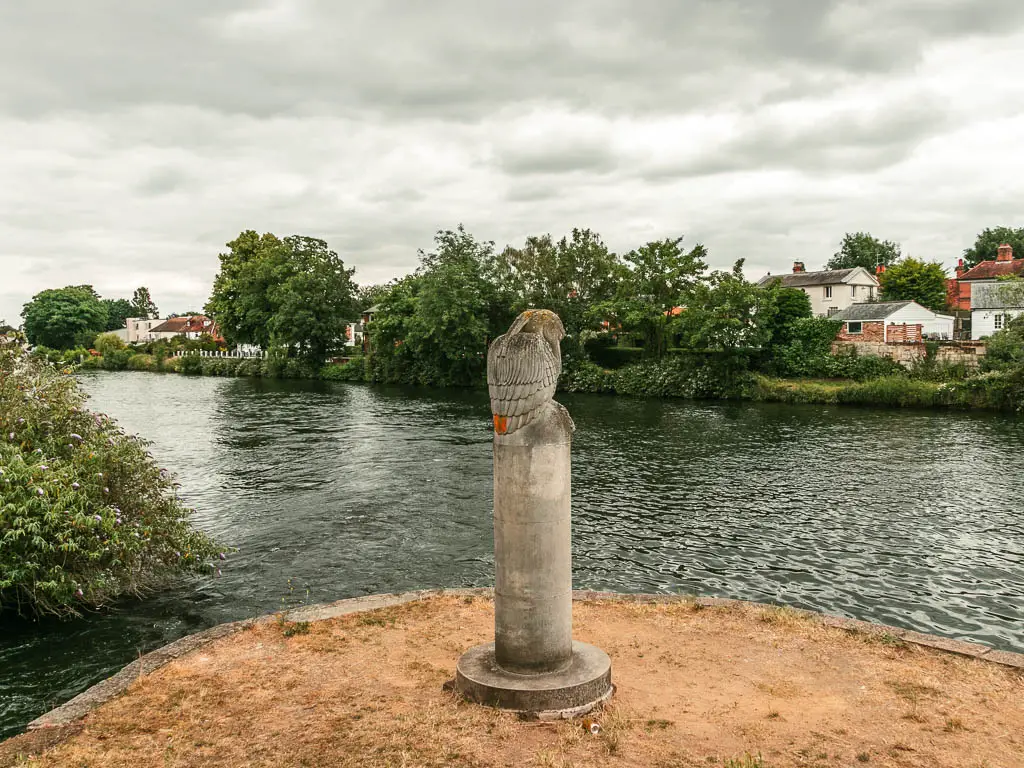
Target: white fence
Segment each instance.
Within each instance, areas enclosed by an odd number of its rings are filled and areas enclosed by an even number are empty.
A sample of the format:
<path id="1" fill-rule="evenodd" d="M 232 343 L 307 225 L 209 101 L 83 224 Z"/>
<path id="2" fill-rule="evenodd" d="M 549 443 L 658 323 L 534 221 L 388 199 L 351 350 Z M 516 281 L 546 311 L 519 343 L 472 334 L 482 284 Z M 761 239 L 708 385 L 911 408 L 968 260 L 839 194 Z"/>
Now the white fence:
<path id="1" fill-rule="evenodd" d="M 182 357 L 191 355 L 206 358 L 240 359 L 261 358 L 266 358 L 266 352 L 260 351 L 208 351 L 204 350 L 188 351 L 179 350 L 175 352 L 174 357 Z"/>

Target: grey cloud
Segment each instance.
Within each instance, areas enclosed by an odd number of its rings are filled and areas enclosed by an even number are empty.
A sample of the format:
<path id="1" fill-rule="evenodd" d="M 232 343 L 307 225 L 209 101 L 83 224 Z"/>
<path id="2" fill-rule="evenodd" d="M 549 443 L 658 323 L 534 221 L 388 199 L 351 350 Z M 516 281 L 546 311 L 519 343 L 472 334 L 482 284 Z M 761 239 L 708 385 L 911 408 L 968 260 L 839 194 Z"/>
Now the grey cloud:
<path id="1" fill-rule="evenodd" d="M 988 100 L 965 106 L 975 94 L 950 92 L 937 104 L 914 79 L 943 40 L 995 46 L 1024 26 L 1024 2 L 747 0 L 517 2 L 329 2 L 325 0 L 187 0 L 158 4 L 111 0 L 0 3 L 0 231 L 0 317 L 16 318 L 25 300 L 42 288 L 87 281 L 110 297 L 149 283 L 162 310 L 179 310 L 202 305 L 225 243 L 243 229 L 323 237 L 366 282 L 385 282 L 416 267 L 416 248 L 430 248 L 435 231 L 464 221 L 470 231 L 501 246 L 534 234 L 589 226 L 621 253 L 648 239 L 683 233 L 708 245 L 716 268 L 745 255 L 749 271 L 785 269 L 794 258 L 823 263 L 845 231 L 865 229 L 935 256 L 956 255 L 983 226 L 1011 222 L 1024 191 L 1009 153 L 1017 147 L 1005 124 L 980 138 L 957 137 L 991 118 Z M 683 116 L 743 115 L 738 134 L 695 140 L 685 119 L 679 136 L 657 132 Z M 986 168 L 1005 167 L 986 151 L 992 141 L 1005 142 L 1006 171 L 989 181 Z M 832 116 L 815 126 L 778 117 L 805 109 Z M 1003 82 L 1000 105 L 1016 103 L 1013 72 L 991 72 Z M 934 159 L 913 154 L 922 141 L 948 138 Z M 870 111 L 852 107 L 851 93 L 870 103 Z"/>
<path id="2" fill-rule="evenodd" d="M 801 69 L 813 66 L 826 81 L 850 74 L 912 68 L 926 42 L 966 33 L 993 34 L 1017 26 L 1024 17 L 1024 5 L 1014 1 L 916 3 L 896 8 L 887 0 L 864 4 L 800 0 L 637 3 L 573 0 L 557 4 L 531 0 L 510 4 L 455 0 L 425 4 L 411 0 L 357 4 L 313 0 L 278 3 L 290 12 L 284 21 L 269 12 L 264 23 L 231 23 L 237 14 L 261 7 L 242 0 L 214 4 L 193 0 L 156 5 L 119 0 L 38 0 L 6 4 L 0 25 L 0 88 L 6 110 L 32 116 L 66 110 L 102 111 L 140 103 L 191 105 L 260 117 L 285 114 L 321 113 L 382 118 L 397 116 L 473 121 L 501 106 L 550 99 L 576 108 L 610 112 L 682 112 L 743 100 L 750 87 L 749 77 L 737 77 L 737 63 L 749 71 L 777 71 L 798 81 Z"/>
<path id="3" fill-rule="evenodd" d="M 507 174 L 558 174 L 578 172 L 595 173 L 606 173 L 615 169 L 621 161 L 609 143 L 605 140 L 575 136 L 569 132 L 556 136 L 536 137 L 497 149 L 496 165 Z"/>
<path id="4" fill-rule="evenodd" d="M 134 189 L 137 193 L 148 196 L 162 195 L 177 191 L 189 184 L 189 177 L 187 173 L 177 168 L 166 166 L 157 168 L 144 174 L 142 178 L 136 183 Z"/>
<path id="5" fill-rule="evenodd" d="M 651 181 L 665 181 L 688 177 L 756 170 L 794 170 L 813 175 L 844 173 L 870 173 L 897 163 L 907 157 L 926 139 L 939 134 L 950 127 L 951 119 L 939 104 L 928 99 L 912 103 L 889 104 L 870 110 L 852 109 L 829 115 L 810 125 L 792 127 L 782 118 L 760 118 L 753 114 L 742 122 L 742 134 L 737 138 L 712 147 L 697 157 L 680 162 L 652 162 L 638 168 L 639 177 Z"/>

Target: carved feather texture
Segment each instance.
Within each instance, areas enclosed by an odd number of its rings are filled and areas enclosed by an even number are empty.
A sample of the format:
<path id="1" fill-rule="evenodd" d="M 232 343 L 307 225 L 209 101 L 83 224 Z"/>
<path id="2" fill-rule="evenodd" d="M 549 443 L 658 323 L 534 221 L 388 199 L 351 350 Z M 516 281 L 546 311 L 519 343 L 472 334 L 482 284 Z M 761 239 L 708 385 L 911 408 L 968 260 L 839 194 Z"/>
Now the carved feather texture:
<path id="1" fill-rule="evenodd" d="M 509 434 L 529 423 L 540 408 L 553 398 L 561 368 L 559 348 L 548 343 L 541 334 L 513 330 L 495 339 L 488 352 L 488 383 L 492 412 L 497 417 L 507 418 L 505 434 Z"/>

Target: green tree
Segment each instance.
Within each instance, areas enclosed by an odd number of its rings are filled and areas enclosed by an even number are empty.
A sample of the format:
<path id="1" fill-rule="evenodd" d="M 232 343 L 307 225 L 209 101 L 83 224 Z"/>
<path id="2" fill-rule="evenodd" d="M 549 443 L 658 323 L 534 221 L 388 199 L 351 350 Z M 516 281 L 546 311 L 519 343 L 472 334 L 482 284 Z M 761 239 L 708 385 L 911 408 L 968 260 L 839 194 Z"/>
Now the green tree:
<path id="1" fill-rule="evenodd" d="M 215 319 L 227 342 L 253 344 L 265 349 L 282 347 L 287 357 L 298 357 L 313 365 L 320 365 L 344 338 L 344 325 L 356 315 L 354 270 L 346 267 L 336 252 L 329 249 L 325 241 L 305 236 L 291 236 L 281 239 L 270 233 L 261 236 L 250 229 L 226 245 L 232 250 L 220 255 L 221 268 L 215 279 L 212 295 L 206 305 L 206 313 Z"/>
<path id="2" fill-rule="evenodd" d="M 621 262 L 605 245 L 598 234 L 588 229 L 573 228 L 571 235 L 555 242 L 550 235 L 528 237 L 522 248 L 508 247 L 489 262 L 488 277 L 501 300 L 509 304 L 515 313 L 529 307 L 549 309 L 560 315 L 567 334 L 562 349 L 577 350 L 582 331 L 589 329 L 596 330 L 600 319 L 591 312 L 591 307 L 615 298 Z"/>
<path id="3" fill-rule="evenodd" d="M 1024 227 L 1017 228 L 1000 226 L 1001 227 L 987 228 L 979 233 L 973 246 L 963 251 L 963 256 L 966 266 L 972 267 L 983 261 L 996 259 L 998 246 L 1005 243 L 1011 245 L 1016 258 L 1024 257 Z"/>
<path id="4" fill-rule="evenodd" d="M 495 290 L 485 277 L 486 265 L 493 259 L 494 244 L 488 241 L 479 242 L 460 225 L 456 230 L 439 231 L 435 237 L 435 251 L 428 253 L 421 252 L 420 282 L 416 311 L 407 340 L 420 355 L 436 363 L 439 383 L 462 385 L 474 383 L 482 378 L 485 369 L 487 346 L 490 338 L 505 330 L 499 325 L 511 315 L 498 306 Z"/>
<path id="5" fill-rule="evenodd" d="M 984 367 L 988 370 L 997 370 L 1016 369 L 1024 371 L 1024 316 L 1017 316 L 1007 321 L 1003 329 L 995 332 L 988 338 L 986 346 L 987 350 L 983 360 Z M 1012 289 L 1019 292 L 1020 298 L 1024 300 L 1024 281 L 1014 281 L 1017 285 Z"/>
<path id="6" fill-rule="evenodd" d="M 158 309 L 153 301 L 148 288 L 143 286 L 136 289 L 131 302 L 135 317 L 148 318 L 155 318 L 159 317 Z"/>
<path id="7" fill-rule="evenodd" d="M 687 348 L 720 351 L 733 351 L 744 348 L 761 348 L 770 342 L 776 310 L 776 292 L 745 280 L 742 269 L 744 260 L 739 259 L 731 271 L 715 271 L 695 286 L 687 300 L 687 308 L 678 319 L 683 344 Z"/>
<path id="8" fill-rule="evenodd" d="M 387 291 L 377 303 L 379 308 L 372 322 L 367 326 L 370 337 L 368 368 L 368 376 L 373 380 L 398 383 L 417 383 L 415 350 L 406 341 L 411 331 L 418 304 L 418 296 L 422 278 L 417 275 L 409 275 L 386 285 Z"/>
<path id="9" fill-rule="evenodd" d="M 355 297 L 356 309 L 360 313 L 380 303 L 383 298 L 388 295 L 391 289 L 392 285 L 369 284 L 357 286 Z"/>
<path id="10" fill-rule="evenodd" d="M 800 320 L 813 317 L 812 305 L 808 294 L 798 288 L 786 288 L 773 281 L 766 289 L 773 294 L 775 311 L 769 321 L 771 344 L 776 345 L 788 345 L 794 336 L 794 330 Z"/>
<path id="11" fill-rule="evenodd" d="M 107 309 L 96 292 L 88 284 L 45 290 L 35 295 L 31 301 L 24 305 L 22 313 L 26 335 L 31 344 L 63 349 L 87 345 L 97 333 L 104 330 L 108 321 Z"/>
<path id="12" fill-rule="evenodd" d="M 206 314 L 214 318 L 228 344 L 253 344 L 265 350 L 270 346 L 270 330 L 275 308 L 271 300 L 271 290 L 288 276 L 286 247 L 282 240 L 270 233 L 260 235 L 249 229 L 227 244 L 229 252 L 220 254 L 220 269 L 215 279 L 211 296 L 205 307 Z"/>
<path id="13" fill-rule="evenodd" d="M 355 269 L 346 267 L 336 252 L 329 249 L 324 240 L 303 236 L 291 236 L 284 239 L 285 253 L 287 260 L 284 279 L 269 290 L 269 300 L 273 310 L 270 328 L 272 341 L 289 349 L 295 355 L 319 367 L 336 348 L 344 337 L 346 324 L 356 315 L 355 286 L 352 279 Z"/>
<path id="14" fill-rule="evenodd" d="M 104 331 L 113 331 L 126 327 L 126 320 L 130 317 L 137 317 L 135 307 L 132 303 L 125 299 L 102 299 L 103 303 L 106 309 L 107 315 L 107 319 Z"/>
<path id="15" fill-rule="evenodd" d="M 883 301 L 901 301 L 910 300 L 935 311 L 944 310 L 947 304 L 947 278 L 943 266 L 936 262 L 926 262 L 911 258 L 907 258 L 879 275 L 880 287 Z"/>
<path id="16" fill-rule="evenodd" d="M 901 249 L 898 243 L 886 240 L 880 240 L 865 232 L 845 233 L 841 243 L 840 248 L 826 264 L 825 269 L 832 270 L 859 267 L 866 269 L 873 274 L 877 265 L 884 265 L 888 268 L 899 262 L 901 255 Z"/>
<path id="17" fill-rule="evenodd" d="M 681 306 L 706 268 L 706 249 L 700 243 L 687 252 L 681 248 L 682 237 L 650 242 L 626 255 L 623 264 L 615 266 L 617 288 L 615 297 L 611 300 L 594 305 L 591 313 L 600 319 L 617 322 L 625 332 L 636 332 L 643 338 L 644 354 L 649 357 L 661 357 L 666 351 L 671 328 L 675 321 L 674 309 Z"/>

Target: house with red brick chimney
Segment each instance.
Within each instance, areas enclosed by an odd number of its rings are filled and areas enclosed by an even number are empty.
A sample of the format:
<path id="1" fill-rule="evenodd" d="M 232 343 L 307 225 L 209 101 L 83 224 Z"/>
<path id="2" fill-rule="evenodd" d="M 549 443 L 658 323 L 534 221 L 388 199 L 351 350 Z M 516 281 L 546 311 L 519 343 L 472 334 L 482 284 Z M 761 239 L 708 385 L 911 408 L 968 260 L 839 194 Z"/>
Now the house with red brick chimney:
<path id="1" fill-rule="evenodd" d="M 1004 243 L 998 247 L 996 259 L 983 261 L 971 268 L 967 268 L 961 258 L 956 269 L 956 277 L 947 281 L 947 294 L 950 307 L 955 311 L 957 319 L 956 332 L 959 337 L 978 339 L 982 337 L 978 334 L 990 335 L 993 328 L 986 327 L 977 331 L 973 326 L 974 305 L 972 297 L 977 286 L 995 283 L 1010 277 L 1024 277 L 1024 258 L 1014 258 L 1012 246 Z M 992 296 L 986 295 L 986 305 L 994 300 Z M 986 306 L 988 310 L 994 309 Z"/>
<path id="2" fill-rule="evenodd" d="M 879 288 L 879 282 L 876 276 L 862 267 L 847 269 L 806 272 L 803 262 L 794 262 L 793 270 L 791 274 L 775 275 L 769 274 L 759 280 L 758 285 L 765 286 L 775 281 L 783 286 L 803 290 L 810 298 L 813 313 L 818 316 L 832 316 L 857 302 L 872 301 L 876 298 Z"/>

